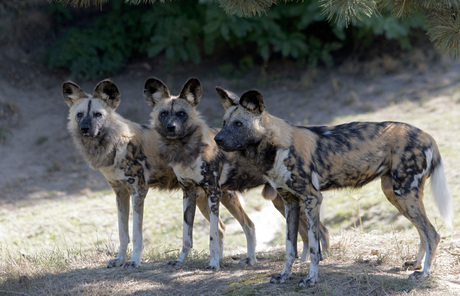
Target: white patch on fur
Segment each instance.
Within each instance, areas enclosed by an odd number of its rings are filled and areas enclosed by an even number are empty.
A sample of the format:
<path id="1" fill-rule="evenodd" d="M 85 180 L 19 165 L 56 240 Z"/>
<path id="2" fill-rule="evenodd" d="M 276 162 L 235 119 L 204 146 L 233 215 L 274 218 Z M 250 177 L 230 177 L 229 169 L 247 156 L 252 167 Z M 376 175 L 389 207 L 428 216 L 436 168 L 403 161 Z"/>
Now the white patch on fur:
<path id="1" fill-rule="evenodd" d="M 254 120 L 253 126 L 256 133 L 260 135 L 265 134 L 266 132 L 266 130 L 262 124 L 261 120 L 260 119 L 258 120 Z"/>
<path id="2" fill-rule="evenodd" d="M 183 166 L 179 164 L 173 165 L 172 167 L 176 176 L 177 177 L 179 181 L 190 180 L 192 180 L 196 182 L 196 183 L 200 183 L 203 179 L 204 178 L 201 172 L 201 168 L 203 162 L 200 156 L 195 162 L 195 163 L 190 166 Z"/>
<path id="3" fill-rule="evenodd" d="M 312 177 L 311 175 L 312 181 L 312 183 L 315 189 L 318 191 L 320 190 L 320 184 L 319 182 L 320 178 L 319 174 L 315 171 L 312 171 Z"/>
<path id="4" fill-rule="evenodd" d="M 219 185 L 225 184 L 226 180 L 227 182 L 228 173 L 230 169 L 230 165 L 228 163 L 224 163 L 224 165 L 223 165 L 219 180 Z"/>
<path id="5" fill-rule="evenodd" d="M 440 212 L 441 216 L 447 227 L 452 228 L 453 210 L 453 201 L 448 185 L 446 178 L 442 161 L 440 161 L 439 165 L 435 167 L 432 175 L 430 179 L 431 188 L 435 201 Z"/>
<path id="6" fill-rule="evenodd" d="M 430 149 L 425 150 L 424 152 L 426 156 L 426 161 L 427 165 L 426 167 L 421 173 L 414 175 L 414 179 L 412 183 L 411 184 L 411 188 L 413 189 L 417 189 L 419 185 L 420 180 L 430 171 L 433 157 L 433 149 L 430 148 Z"/>
<path id="7" fill-rule="evenodd" d="M 160 91 L 156 91 L 158 92 L 153 93 L 151 96 L 153 100 L 157 102 L 161 100 L 162 98 L 163 100 L 163 93 Z"/>
<path id="8" fill-rule="evenodd" d="M 381 175 L 379 174 L 383 173 L 383 171 L 387 168 L 383 165 L 381 166 L 380 166 L 376 172 L 376 175 Z"/>
<path id="9" fill-rule="evenodd" d="M 79 99 L 81 98 L 81 96 L 77 94 L 69 94 L 71 95 L 66 95 L 74 102 Z"/>
<path id="10" fill-rule="evenodd" d="M 102 99 L 105 100 L 109 99 L 110 98 L 109 95 L 105 94 L 107 93 L 102 93 L 101 96 Z"/>
<path id="11" fill-rule="evenodd" d="M 332 133 L 332 131 L 327 131 L 322 134 L 325 136 L 333 134 Z"/>
<path id="12" fill-rule="evenodd" d="M 195 100 L 195 96 L 191 93 L 188 93 L 186 96 L 186 100 L 190 103 L 192 104 Z"/>
<path id="13" fill-rule="evenodd" d="M 274 167 L 268 171 L 268 180 L 273 188 L 285 187 L 286 182 L 291 179 L 291 172 L 289 171 L 283 161 L 288 157 L 290 150 L 288 149 L 278 149 L 275 156 Z"/>
<path id="14" fill-rule="evenodd" d="M 394 190 L 394 193 L 398 194 L 396 195 L 401 195 L 401 191 L 399 188 L 398 190 Z"/>
<path id="15" fill-rule="evenodd" d="M 114 166 L 109 167 L 105 167 L 99 168 L 99 169 L 104 176 L 108 181 L 114 181 L 125 180 L 125 178 L 124 171 L 118 168 L 118 164 L 116 163 L 115 162 Z"/>

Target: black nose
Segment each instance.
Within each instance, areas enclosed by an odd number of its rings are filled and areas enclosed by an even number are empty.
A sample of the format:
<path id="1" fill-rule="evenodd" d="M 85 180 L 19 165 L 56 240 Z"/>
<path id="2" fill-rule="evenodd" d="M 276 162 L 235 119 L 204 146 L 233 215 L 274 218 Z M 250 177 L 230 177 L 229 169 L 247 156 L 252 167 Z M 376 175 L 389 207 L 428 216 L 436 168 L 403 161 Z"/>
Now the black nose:
<path id="1" fill-rule="evenodd" d="M 80 129 L 83 134 L 88 134 L 90 129 L 89 128 L 89 127 L 84 126 L 86 127 L 81 127 Z"/>
<path id="2" fill-rule="evenodd" d="M 173 124 L 168 124 L 167 126 L 167 130 L 171 132 L 174 131 L 175 131 L 175 127 L 177 127 Z"/>
<path id="3" fill-rule="evenodd" d="M 214 139 L 217 144 L 221 144 L 223 142 L 224 138 L 220 135 L 218 135 L 220 134 L 216 135 Z"/>

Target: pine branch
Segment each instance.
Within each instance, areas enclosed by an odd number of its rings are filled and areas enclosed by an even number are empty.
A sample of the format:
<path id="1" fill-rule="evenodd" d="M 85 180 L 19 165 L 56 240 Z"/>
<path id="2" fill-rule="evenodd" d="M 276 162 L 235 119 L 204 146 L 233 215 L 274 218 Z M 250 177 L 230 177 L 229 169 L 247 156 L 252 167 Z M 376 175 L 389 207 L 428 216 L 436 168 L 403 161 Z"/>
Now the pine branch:
<path id="1" fill-rule="evenodd" d="M 220 7 L 224 9 L 227 14 L 248 17 L 256 15 L 260 15 L 268 10 L 272 5 L 277 4 L 277 0 L 219 0 Z"/>
<path id="2" fill-rule="evenodd" d="M 58 2 L 64 5 L 68 5 L 76 7 L 102 6 L 104 4 L 109 2 L 109 0 L 55 0 L 53 1 Z M 144 4 L 152 4 L 158 2 L 164 3 L 166 1 L 164 0 L 125 0 L 126 3 L 135 5 Z"/>
<path id="3" fill-rule="evenodd" d="M 404 18 L 408 17 L 408 16 L 421 8 L 419 6 L 422 1 L 418 0 L 388 0 L 381 4 L 382 7 L 387 8 L 395 14 L 399 18 Z"/>
<path id="4" fill-rule="evenodd" d="M 319 0 L 324 13 L 329 21 L 335 19 L 336 23 L 341 24 L 345 24 L 347 27 L 350 23 L 354 24 L 358 22 L 363 20 L 364 17 L 371 17 L 377 10 L 377 0 Z"/>
<path id="5" fill-rule="evenodd" d="M 434 10 L 428 13 L 428 35 L 430 39 L 435 45 L 438 48 L 442 51 L 450 55 L 456 59 L 460 58 L 460 12 L 456 9 L 444 9 L 442 10 Z"/>
<path id="6" fill-rule="evenodd" d="M 68 5 L 76 7 L 82 7 L 97 6 L 101 6 L 109 1 L 110 0 L 56 0 L 56 2 L 59 2 L 64 5 Z"/>

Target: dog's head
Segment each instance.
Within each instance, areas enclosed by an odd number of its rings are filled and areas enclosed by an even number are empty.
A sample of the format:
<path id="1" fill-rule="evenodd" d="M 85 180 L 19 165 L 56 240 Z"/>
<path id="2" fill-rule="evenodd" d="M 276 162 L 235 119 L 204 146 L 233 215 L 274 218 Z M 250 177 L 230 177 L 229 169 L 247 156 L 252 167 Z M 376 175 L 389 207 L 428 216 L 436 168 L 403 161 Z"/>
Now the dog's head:
<path id="1" fill-rule="evenodd" d="M 170 91 L 162 81 L 156 78 L 149 78 L 146 82 L 144 88 L 144 96 L 147 104 L 153 108 L 151 115 L 152 124 L 163 137 L 170 139 L 180 139 L 192 133 L 196 129 L 195 120 L 199 115 L 196 107 L 202 96 L 202 88 L 199 80 L 195 78 L 190 78 L 184 85 L 178 96 L 171 96 Z"/>
<path id="2" fill-rule="evenodd" d="M 222 104 L 226 110 L 223 120 L 223 126 L 220 132 L 214 138 L 219 147 L 226 151 L 238 151 L 247 149 L 251 145 L 258 144 L 264 135 L 265 131 L 262 125 L 262 118 L 265 108 L 262 94 L 255 90 L 248 91 L 239 98 L 235 94 L 220 87 L 216 87 L 217 93 L 219 94 Z"/>
<path id="3" fill-rule="evenodd" d="M 94 138 L 99 136 L 104 128 L 108 117 L 118 106 L 120 102 L 120 93 L 116 85 L 111 80 L 104 80 L 97 84 L 92 95 L 86 93 L 76 84 L 70 81 L 63 82 L 63 98 L 69 107 L 69 128 L 72 132 L 76 132 L 81 136 L 87 138 Z"/>

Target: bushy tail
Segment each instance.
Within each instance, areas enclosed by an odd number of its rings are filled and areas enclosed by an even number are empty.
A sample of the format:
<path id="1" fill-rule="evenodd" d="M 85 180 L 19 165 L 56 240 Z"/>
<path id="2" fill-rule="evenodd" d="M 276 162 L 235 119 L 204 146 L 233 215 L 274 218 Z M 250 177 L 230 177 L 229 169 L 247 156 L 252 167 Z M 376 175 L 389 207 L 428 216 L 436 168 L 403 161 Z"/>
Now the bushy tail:
<path id="1" fill-rule="evenodd" d="M 431 178 L 431 187 L 434 198 L 441 215 L 441 217 L 445 223 L 447 227 L 452 228 L 453 210 L 453 200 L 449 189 L 444 171 L 442 160 L 440 160 L 438 164 L 434 168 Z"/>

